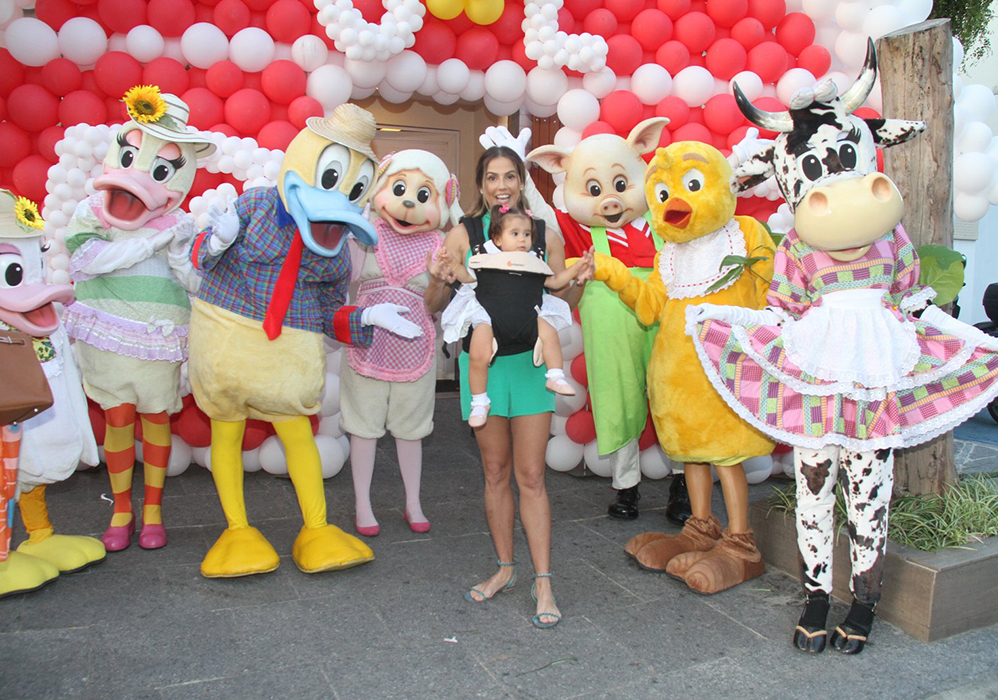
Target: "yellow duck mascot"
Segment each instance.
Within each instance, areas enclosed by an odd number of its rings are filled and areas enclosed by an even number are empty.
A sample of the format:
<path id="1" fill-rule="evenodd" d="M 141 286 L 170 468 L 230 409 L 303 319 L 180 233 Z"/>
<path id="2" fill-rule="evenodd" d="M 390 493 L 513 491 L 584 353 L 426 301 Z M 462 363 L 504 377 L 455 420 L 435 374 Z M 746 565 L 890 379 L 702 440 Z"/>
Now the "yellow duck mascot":
<path id="1" fill-rule="evenodd" d="M 643 568 L 670 573 L 700 593 L 715 593 L 762 574 L 765 568 L 748 524 L 748 489 L 741 463 L 748 458 L 771 453 L 774 443 L 743 421 L 716 395 L 700 365 L 692 339 L 685 334 L 686 307 L 706 302 L 757 309 L 763 308 L 772 272 L 774 243 L 765 228 L 751 217 L 734 216 L 736 199 L 730 187 L 732 168 L 719 150 L 700 142 L 678 142 L 657 151 L 646 172 L 645 188 L 654 232 L 665 241 L 646 282 L 633 275 L 620 261 L 598 253 L 595 278 L 606 282 L 635 313 L 642 324 L 659 323 L 648 371 L 649 397 L 653 421 L 663 450 L 675 461 L 686 462 L 685 473 L 693 513 L 680 534 L 644 533 L 630 539 L 625 549 Z M 711 512 L 712 464 L 718 469 L 729 521 L 725 530 Z M 760 258 L 746 270 L 731 265 L 727 257 Z"/>
<path id="2" fill-rule="evenodd" d="M 305 522 L 291 550 L 298 569 L 310 573 L 347 568 L 373 560 L 373 551 L 358 539 L 327 523 L 321 467 L 308 416 L 320 412 L 325 372 L 324 335 L 349 344 L 370 345 L 374 325 L 407 338 L 420 335 L 419 327 L 398 315 L 406 309 L 389 303 L 362 308 L 344 305 L 352 267 L 346 241 L 349 232 L 365 245 L 375 245 L 378 236 L 361 211 L 371 194 L 377 160 L 370 146 L 377 128 L 372 114 L 351 104 L 343 104 L 328 118 L 311 118 L 289 146 L 275 188 L 254 188 L 241 195 L 228 210 L 210 209 L 211 227 L 195 238 L 190 257 L 202 275 L 202 283 L 192 311 L 190 338 L 190 380 L 197 404 L 211 419 L 212 439 L 210 457 L 213 476 L 228 526 L 204 558 L 200 570 L 205 577 L 234 577 L 274 571 L 280 563 L 277 552 L 257 529 L 249 525 L 244 501 L 241 447 L 247 417 L 270 421 L 284 445 L 290 474 Z"/>

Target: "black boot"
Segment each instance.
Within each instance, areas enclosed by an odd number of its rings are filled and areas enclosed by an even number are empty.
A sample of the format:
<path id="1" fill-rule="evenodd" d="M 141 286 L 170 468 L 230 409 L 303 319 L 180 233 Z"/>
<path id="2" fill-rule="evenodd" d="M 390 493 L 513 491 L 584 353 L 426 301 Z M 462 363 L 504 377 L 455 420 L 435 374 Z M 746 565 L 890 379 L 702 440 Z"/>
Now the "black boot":
<path id="1" fill-rule="evenodd" d="M 614 518 L 628 520 L 632 520 L 637 518 L 639 514 L 637 506 L 640 495 L 638 489 L 638 484 L 633 487 L 622 489 L 616 491 L 616 499 L 608 508 L 608 515 Z"/>
<path id="2" fill-rule="evenodd" d="M 819 592 L 808 594 L 803 611 L 794 632 L 793 643 L 797 649 L 810 653 L 821 653 L 825 649 L 828 635 L 826 627 L 827 617 L 830 605 L 828 593 Z"/>
<path id="3" fill-rule="evenodd" d="M 875 616 L 875 606 L 863 604 L 854 599 L 846 619 L 831 633 L 830 642 L 835 649 L 845 654 L 859 654 L 864 648 L 869 636 Z"/>
<path id="4" fill-rule="evenodd" d="M 691 506 L 688 492 L 683 474 L 680 473 L 673 476 L 669 491 L 669 497 L 666 512 L 666 519 L 677 525 L 683 525 L 692 514 Z"/>

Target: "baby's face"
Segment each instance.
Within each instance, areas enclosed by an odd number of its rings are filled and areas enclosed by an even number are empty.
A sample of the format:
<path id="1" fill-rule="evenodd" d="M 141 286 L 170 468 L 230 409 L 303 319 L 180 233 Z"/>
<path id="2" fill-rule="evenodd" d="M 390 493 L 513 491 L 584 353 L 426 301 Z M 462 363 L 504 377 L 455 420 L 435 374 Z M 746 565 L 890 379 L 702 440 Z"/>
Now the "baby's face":
<path id="1" fill-rule="evenodd" d="M 502 230 L 497 244 L 503 252 L 530 251 L 532 243 L 532 228 L 530 223 L 527 219 L 517 216 L 509 216 L 502 222 Z"/>

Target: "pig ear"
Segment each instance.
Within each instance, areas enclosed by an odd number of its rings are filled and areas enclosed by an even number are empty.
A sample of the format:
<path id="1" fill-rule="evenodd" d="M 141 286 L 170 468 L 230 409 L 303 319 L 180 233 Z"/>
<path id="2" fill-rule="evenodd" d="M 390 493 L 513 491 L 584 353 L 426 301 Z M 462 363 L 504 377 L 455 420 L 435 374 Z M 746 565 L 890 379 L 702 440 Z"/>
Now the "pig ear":
<path id="1" fill-rule="evenodd" d="M 526 162 L 533 162 L 537 164 L 546 171 L 553 174 L 565 172 L 570 162 L 571 150 L 552 145 L 547 145 L 535 149 L 528 154 L 526 158 Z"/>
<path id="2" fill-rule="evenodd" d="M 775 144 L 771 143 L 765 148 L 757 152 L 750 158 L 734 169 L 731 179 L 731 188 L 733 192 L 738 193 L 744 192 L 760 184 L 775 173 L 774 159 L 775 155 Z"/>
<path id="3" fill-rule="evenodd" d="M 662 132 L 665 127 L 669 122 L 669 119 L 662 117 L 655 117 L 643 121 L 639 123 L 632 129 L 627 138 L 627 143 L 639 153 L 643 155 L 653 151 L 659 144 Z"/>

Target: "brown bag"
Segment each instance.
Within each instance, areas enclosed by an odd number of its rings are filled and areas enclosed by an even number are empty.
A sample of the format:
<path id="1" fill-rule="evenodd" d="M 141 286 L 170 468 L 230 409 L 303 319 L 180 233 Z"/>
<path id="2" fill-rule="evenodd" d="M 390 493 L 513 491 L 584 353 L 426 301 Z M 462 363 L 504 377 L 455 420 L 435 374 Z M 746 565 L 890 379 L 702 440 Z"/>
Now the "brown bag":
<path id="1" fill-rule="evenodd" d="M 54 400 L 44 371 L 36 355 L 30 336 L 14 331 L 0 330 L 0 426 L 27 420 L 52 406 Z"/>

